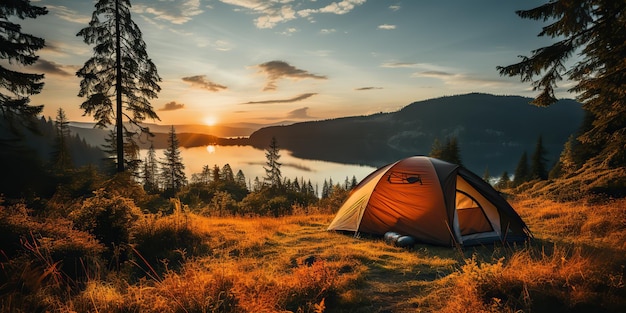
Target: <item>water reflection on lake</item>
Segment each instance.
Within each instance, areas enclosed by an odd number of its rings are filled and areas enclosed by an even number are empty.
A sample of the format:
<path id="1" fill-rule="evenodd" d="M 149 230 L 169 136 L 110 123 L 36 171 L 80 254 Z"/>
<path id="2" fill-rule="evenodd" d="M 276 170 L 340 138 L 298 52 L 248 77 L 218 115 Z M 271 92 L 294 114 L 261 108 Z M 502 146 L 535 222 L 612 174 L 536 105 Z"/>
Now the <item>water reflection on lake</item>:
<path id="1" fill-rule="evenodd" d="M 215 164 L 221 168 L 228 163 L 236 174 L 238 170 L 242 170 L 247 180 L 252 182 L 257 176 L 261 181 L 265 175 L 264 167 L 266 162 L 265 150 L 256 149 L 250 146 L 217 146 L 212 145 L 203 147 L 185 148 L 180 149 L 188 180 L 193 173 L 201 173 L 203 165 L 208 165 L 211 169 Z M 334 183 L 344 183 L 347 176 L 351 181 L 353 175 L 359 181 L 376 169 L 369 166 L 351 165 L 324 161 L 300 159 L 292 156 L 288 150 L 280 150 L 280 159 L 282 176 L 291 180 L 304 178 L 307 182 L 309 179 L 315 188 L 317 183 L 320 192 L 325 180 L 332 179 Z M 164 150 L 158 149 L 156 153 L 157 159 L 162 160 Z M 145 158 L 145 149 L 140 157 Z"/>

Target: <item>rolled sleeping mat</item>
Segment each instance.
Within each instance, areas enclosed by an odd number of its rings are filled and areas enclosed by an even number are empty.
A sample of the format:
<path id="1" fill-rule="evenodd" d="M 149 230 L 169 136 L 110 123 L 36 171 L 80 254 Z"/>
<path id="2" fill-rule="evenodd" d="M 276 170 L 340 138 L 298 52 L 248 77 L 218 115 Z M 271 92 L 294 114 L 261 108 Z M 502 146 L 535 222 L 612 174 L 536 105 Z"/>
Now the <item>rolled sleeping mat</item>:
<path id="1" fill-rule="evenodd" d="M 407 247 L 415 245 L 416 241 L 415 238 L 414 238 L 410 236 L 401 236 L 395 240 L 395 245 L 399 247 Z"/>
<path id="2" fill-rule="evenodd" d="M 385 243 L 392 245 L 394 245 L 398 238 L 402 236 L 401 234 L 394 232 L 388 232 L 384 234 L 384 239 Z"/>

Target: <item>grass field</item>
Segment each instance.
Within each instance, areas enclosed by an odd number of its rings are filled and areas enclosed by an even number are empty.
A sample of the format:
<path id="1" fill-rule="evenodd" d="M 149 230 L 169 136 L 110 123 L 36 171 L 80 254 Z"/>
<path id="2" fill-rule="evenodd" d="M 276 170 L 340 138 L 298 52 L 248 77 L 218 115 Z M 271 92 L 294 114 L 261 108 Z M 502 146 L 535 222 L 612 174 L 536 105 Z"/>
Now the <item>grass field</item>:
<path id="1" fill-rule="evenodd" d="M 163 217 L 144 217 L 134 224 L 132 257 L 120 267 L 92 270 L 80 284 L 65 272 L 62 262 L 56 262 L 44 244 L 30 246 L 31 263 L 5 261 L 0 269 L 8 282 L 0 287 L 0 312 L 28 312 L 37 309 L 59 312 L 476 312 L 626 312 L 625 264 L 626 200 L 594 205 L 561 203 L 532 199 L 517 199 L 512 204 L 529 225 L 535 236 L 534 242 L 519 246 L 484 246 L 459 249 L 421 245 L 406 249 L 389 246 L 378 238 L 362 238 L 326 231 L 333 214 L 298 215 L 275 218 L 219 218 L 180 213 Z M 85 266 L 96 266 L 107 262 L 84 262 Z M 37 280 L 39 284 L 26 286 L 26 280 Z"/>

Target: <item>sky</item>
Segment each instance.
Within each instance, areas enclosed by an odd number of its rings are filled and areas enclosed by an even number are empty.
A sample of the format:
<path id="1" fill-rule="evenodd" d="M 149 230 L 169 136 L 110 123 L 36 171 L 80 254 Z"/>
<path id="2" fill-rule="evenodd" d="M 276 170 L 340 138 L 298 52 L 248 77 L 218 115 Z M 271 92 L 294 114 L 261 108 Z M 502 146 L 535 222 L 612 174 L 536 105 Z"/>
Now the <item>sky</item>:
<path id="1" fill-rule="evenodd" d="M 136 0 L 132 2 L 132 18 L 142 31 L 148 54 L 157 67 L 162 90 L 151 103 L 162 124 L 216 124 L 297 122 L 396 111 L 412 102 L 445 96 L 475 92 L 533 97 L 536 93 L 517 77 L 501 77 L 495 67 L 517 63 L 520 55 L 530 55 L 530 51 L 550 43 L 551 39 L 537 36 L 544 24 L 540 21 L 524 20 L 515 15 L 516 10 L 533 8 L 547 1 L 457 0 Z M 78 97 L 80 79 L 74 74 L 93 54 L 92 48 L 75 35 L 90 22 L 95 2 L 83 0 L 38 0 L 30 3 L 48 8 L 48 15 L 22 21 L 23 32 L 44 38 L 47 46 L 37 52 L 41 59 L 26 71 L 45 74 L 45 87 L 41 93 L 31 97 L 31 104 L 45 104 L 44 115 L 54 118 L 59 107 L 63 108 L 70 121 L 94 121 L 79 108 L 85 98 Z M 566 96 L 567 82 L 558 89 L 560 96 Z"/>

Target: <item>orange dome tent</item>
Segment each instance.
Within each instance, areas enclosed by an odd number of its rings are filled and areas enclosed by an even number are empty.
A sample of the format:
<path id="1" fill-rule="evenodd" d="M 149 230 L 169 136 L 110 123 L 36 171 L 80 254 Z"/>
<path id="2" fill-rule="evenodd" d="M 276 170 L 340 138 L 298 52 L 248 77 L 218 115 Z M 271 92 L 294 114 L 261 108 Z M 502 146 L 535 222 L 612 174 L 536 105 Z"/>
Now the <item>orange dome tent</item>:
<path id="1" fill-rule="evenodd" d="M 452 245 L 456 243 L 464 245 L 472 245 L 486 243 L 520 241 L 526 240 L 531 234 L 527 226 L 506 200 L 483 179 L 461 166 L 436 159 L 422 156 L 415 156 L 401 160 L 378 169 L 362 180 L 354 189 L 337 213 L 327 230 L 360 232 L 377 235 L 393 232 L 413 237 L 419 242 L 440 245 Z"/>

